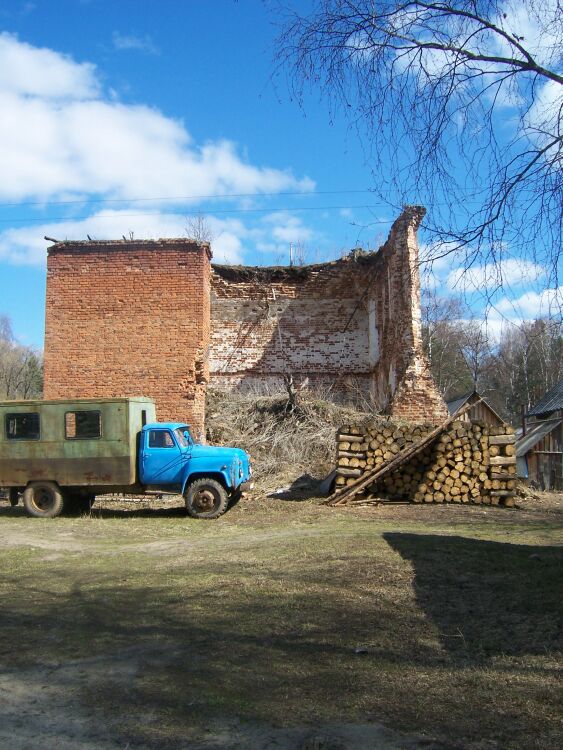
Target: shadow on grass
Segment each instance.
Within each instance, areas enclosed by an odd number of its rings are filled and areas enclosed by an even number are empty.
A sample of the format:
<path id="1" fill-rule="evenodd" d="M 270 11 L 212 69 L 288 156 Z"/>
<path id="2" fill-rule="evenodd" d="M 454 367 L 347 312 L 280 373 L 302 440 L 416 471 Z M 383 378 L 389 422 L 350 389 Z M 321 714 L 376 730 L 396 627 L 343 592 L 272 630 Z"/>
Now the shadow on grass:
<path id="1" fill-rule="evenodd" d="M 557 726 L 555 679 L 550 663 L 535 657 L 515 663 L 503 657 L 543 654 L 555 648 L 561 551 L 553 547 L 527 547 L 455 537 L 390 533 L 364 543 L 354 536 L 348 543 L 341 537 L 317 550 L 308 540 L 303 550 L 295 544 L 287 558 L 266 539 L 263 547 L 227 553 L 216 547 L 181 564 L 143 556 L 44 562 L 26 550 L 16 567 L 2 571 L 0 620 L 0 662 L 18 679 L 29 679 L 29 692 L 39 694 L 43 683 L 57 687 L 57 706 L 71 693 L 94 720 L 112 728 L 123 746 L 182 747 L 218 720 L 286 724 L 365 721 L 369 717 L 402 729 L 444 733 L 453 743 L 462 738 L 499 741 L 498 747 L 555 748 L 559 745 L 547 733 Z M 414 568 L 414 596 L 411 585 L 410 565 Z"/>
<path id="2" fill-rule="evenodd" d="M 563 614 L 563 547 L 533 546 L 479 540 L 465 537 L 400 533 L 384 533 L 384 538 L 403 558 L 412 564 L 415 576 L 414 587 L 417 603 L 437 627 L 444 647 L 454 658 L 477 663 L 496 655 L 544 654 L 563 647 L 560 627 Z"/>
<path id="3" fill-rule="evenodd" d="M 118 508 L 94 505 L 90 513 L 81 514 L 86 516 L 90 515 L 95 518 L 105 518 L 109 519 L 128 518 L 152 518 L 161 519 L 168 518 L 187 517 L 185 506 L 181 505 L 179 500 L 178 507 L 149 508 L 145 507 L 139 507 L 132 503 L 127 508 Z M 24 509 L 21 505 L 15 507 L 5 506 L 0 508 L 0 518 L 23 518 L 27 517 Z M 60 518 L 76 518 L 80 515 L 76 513 L 63 513 Z M 29 518 L 29 522 L 33 523 L 35 519 Z"/>
<path id="4" fill-rule="evenodd" d="M 268 494 L 268 498 L 276 500 L 280 500 L 297 502 L 319 497 L 325 494 L 322 490 L 323 480 L 314 479 L 310 474 L 306 473 L 295 479 L 289 486 Z"/>

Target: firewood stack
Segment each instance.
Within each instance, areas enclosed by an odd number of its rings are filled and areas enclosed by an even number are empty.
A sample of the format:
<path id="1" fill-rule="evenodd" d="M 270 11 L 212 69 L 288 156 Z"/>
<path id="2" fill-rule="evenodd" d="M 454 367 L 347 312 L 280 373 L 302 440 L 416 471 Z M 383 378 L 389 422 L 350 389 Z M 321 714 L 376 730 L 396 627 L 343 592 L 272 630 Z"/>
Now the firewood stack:
<path id="1" fill-rule="evenodd" d="M 513 507 L 516 493 L 517 479 L 515 434 L 512 427 L 506 425 L 489 429 L 489 457 L 490 469 L 489 473 L 491 504 L 502 504 L 508 507 Z"/>
<path id="2" fill-rule="evenodd" d="M 430 444 L 426 445 L 398 467 L 386 473 L 365 489 L 364 496 L 350 502 L 366 502 L 365 494 L 390 499 L 406 499 L 419 503 L 478 503 L 513 506 L 516 483 L 515 437 L 512 428 L 507 425 L 500 427 L 488 427 L 482 423 L 457 420 L 450 423 Z M 436 429 L 436 425 L 427 423 L 421 424 L 395 423 L 384 421 L 363 426 L 345 426 L 339 432 L 337 438 L 338 443 L 337 490 L 354 485 L 362 477 L 391 461 L 396 456 L 418 443 Z"/>

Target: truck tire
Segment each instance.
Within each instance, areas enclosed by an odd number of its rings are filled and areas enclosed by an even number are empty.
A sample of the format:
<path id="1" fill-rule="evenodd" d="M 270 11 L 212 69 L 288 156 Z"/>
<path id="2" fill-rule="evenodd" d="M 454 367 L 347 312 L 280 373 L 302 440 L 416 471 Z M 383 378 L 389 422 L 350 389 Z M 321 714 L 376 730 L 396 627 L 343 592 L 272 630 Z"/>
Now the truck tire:
<path id="1" fill-rule="evenodd" d="M 57 516 L 62 512 L 64 503 L 62 492 L 56 483 L 45 481 L 36 481 L 28 484 L 23 493 L 23 504 L 27 515 L 39 518 L 52 518 Z"/>
<path id="2" fill-rule="evenodd" d="M 209 478 L 202 478 L 193 481 L 186 488 L 184 495 L 187 512 L 190 517 L 201 519 L 216 519 L 226 511 L 228 504 L 228 496 L 224 487 L 216 480 Z"/>

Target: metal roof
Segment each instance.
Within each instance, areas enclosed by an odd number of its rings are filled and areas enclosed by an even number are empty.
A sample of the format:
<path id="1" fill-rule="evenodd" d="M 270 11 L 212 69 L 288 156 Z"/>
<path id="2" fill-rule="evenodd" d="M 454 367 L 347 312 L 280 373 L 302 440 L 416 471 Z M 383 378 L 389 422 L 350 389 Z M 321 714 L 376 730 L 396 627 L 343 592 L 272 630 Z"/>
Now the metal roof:
<path id="1" fill-rule="evenodd" d="M 527 416 L 534 416 L 555 411 L 559 409 L 563 409 L 563 379 L 561 379 L 554 387 L 548 390 L 541 400 L 528 412 Z"/>
<path id="2" fill-rule="evenodd" d="M 562 420 L 557 418 L 534 423 L 527 433 L 516 442 L 516 456 L 519 457 L 523 456 L 530 450 L 544 437 L 560 424 Z"/>
<path id="3" fill-rule="evenodd" d="M 467 402 L 474 392 L 472 391 L 462 396 L 452 400 L 447 401 L 446 405 L 450 415 L 452 415 Z"/>

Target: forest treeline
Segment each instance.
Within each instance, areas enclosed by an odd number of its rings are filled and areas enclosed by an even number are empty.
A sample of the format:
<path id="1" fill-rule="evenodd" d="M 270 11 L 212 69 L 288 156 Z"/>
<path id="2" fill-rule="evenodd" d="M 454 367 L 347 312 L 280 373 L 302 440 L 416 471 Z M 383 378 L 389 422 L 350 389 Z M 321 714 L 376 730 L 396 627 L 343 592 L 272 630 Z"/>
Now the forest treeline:
<path id="1" fill-rule="evenodd" d="M 442 298 L 429 294 L 424 299 L 422 313 L 424 347 L 429 357 L 432 370 L 440 392 L 449 400 L 475 390 L 485 397 L 503 418 L 515 425 L 520 424 L 522 408 L 527 411 L 552 387 L 563 377 L 563 325 L 560 320 L 540 319 L 515 324 L 507 321 L 499 331 L 492 332 L 481 320 L 469 319 L 461 301 L 455 298 Z"/>
<path id="2" fill-rule="evenodd" d="M 42 396 L 43 380 L 43 367 L 41 354 L 33 348 L 23 345 L 16 340 L 13 332 L 11 322 L 8 316 L 0 315 L 0 399 L 10 400 L 17 399 L 29 399 Z"/>

